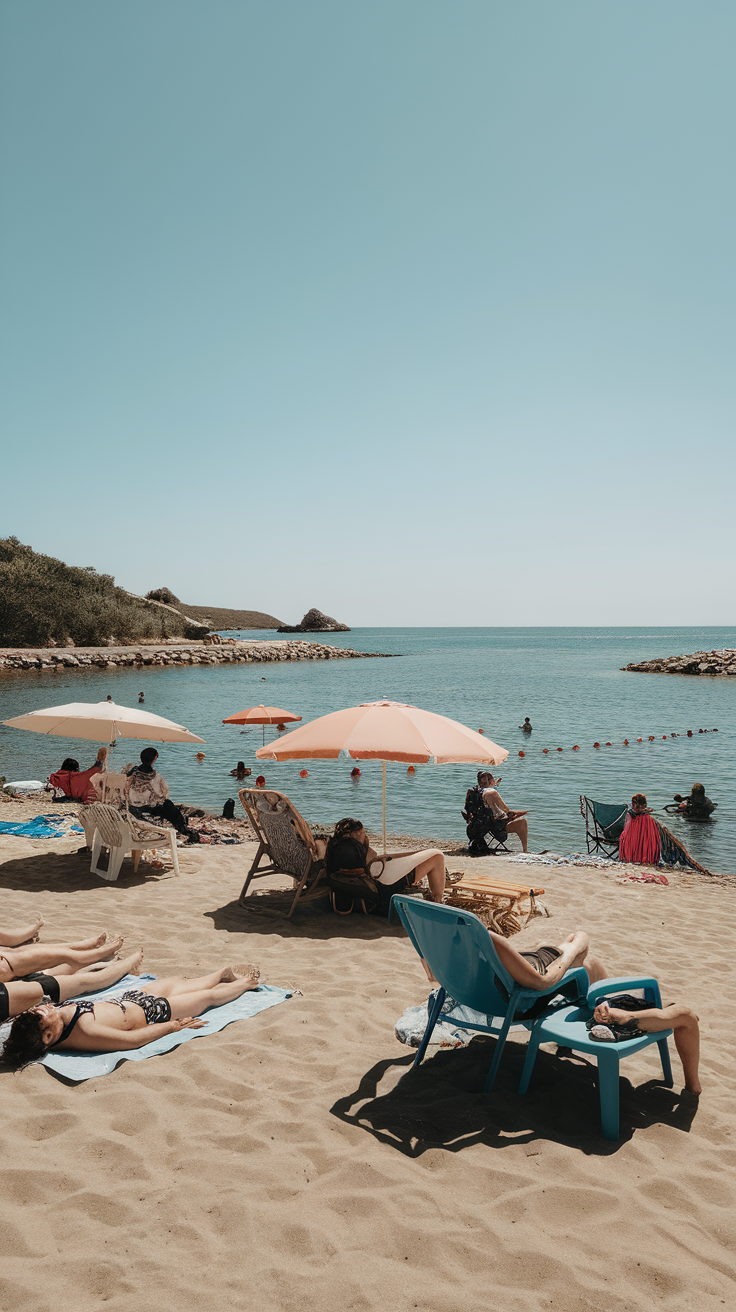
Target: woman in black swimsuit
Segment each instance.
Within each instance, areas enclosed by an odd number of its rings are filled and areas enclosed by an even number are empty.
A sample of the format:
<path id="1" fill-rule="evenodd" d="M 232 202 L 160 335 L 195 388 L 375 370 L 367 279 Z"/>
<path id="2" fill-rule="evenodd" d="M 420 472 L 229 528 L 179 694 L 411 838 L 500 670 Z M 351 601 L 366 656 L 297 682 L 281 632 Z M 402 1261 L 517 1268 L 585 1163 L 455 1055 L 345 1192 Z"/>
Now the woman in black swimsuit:
<path id="1" fill-rule="evenodd" d="M 144 954 L 139 950 L 124 960 L 102 963 L 88 969 L 66 974 L 58 971 L 54 974 L 39 971 L 30 973 L 19 979 L 0 984 L 0 1024 L 42 1003 L 44 996 L 57 1004 L 65 1002 L 68 998 L 108 988 L 116 983 L 127 974 L 137 974 Z"/>
<path id="2" fill-rule="evenodd" d="M 213 974 L 195 979 L 173 978 L 158 980 L 149 987 L 126 992 L 120 998 L 81 1001 L 57 1005 L 45 1004 L 23 1014 L 13 1022 L 3 1053 L 3 1063 L 16 1071 L 42 1057 L 51 1047 L 65 1051 L 112 1052 L 136 1049 L 183 1028 L 199 1029 L 207 1024 L 198 1013 L 233 1000 L 249 990 L 258 988 L 259 972 L 254 966 L 224 967 Z"/>

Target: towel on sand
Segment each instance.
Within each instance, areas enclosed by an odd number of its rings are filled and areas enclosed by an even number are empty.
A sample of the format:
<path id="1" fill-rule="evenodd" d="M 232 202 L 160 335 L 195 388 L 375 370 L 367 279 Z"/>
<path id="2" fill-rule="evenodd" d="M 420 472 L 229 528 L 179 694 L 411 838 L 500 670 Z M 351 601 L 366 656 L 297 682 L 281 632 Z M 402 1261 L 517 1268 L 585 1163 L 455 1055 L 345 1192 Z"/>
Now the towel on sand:
<path id="1" fill-rule="evenodd" d="M 83 833 L 83 828 L 77 824 L 69 823 L 63 816 L 49 816 L 39 815 L 26 822 L 0 822 L 0 833 L 33 838 L 54 838 L 67 836 L 71 833 Z"/>
<path id="2" fill-rule="evenodd" d="M 291 997 L 291 993 L 275 986 L 261 984 L 258 989 L 249 991 L 233 1001 L 207 1010 L 203 1015 L 209 1024 L 200 1030 L 184 1029 L 161 1038 L 138 1049 L 106 1053 L 49 1052 L 40 1063 L 68 1080 L 78 1082 L 110 1073 L 123 1060 L 137 1061 L 169 1051 L 184 1042 L 219 1031 L 234 1021 L 248 1018 Z M 93 1000 L 116 996 L 127 990 L 149 983 L 157 977 L 150 975 L 137 977 L 129 975 L 110 988 L 99 993 L 85 995 Z"/>

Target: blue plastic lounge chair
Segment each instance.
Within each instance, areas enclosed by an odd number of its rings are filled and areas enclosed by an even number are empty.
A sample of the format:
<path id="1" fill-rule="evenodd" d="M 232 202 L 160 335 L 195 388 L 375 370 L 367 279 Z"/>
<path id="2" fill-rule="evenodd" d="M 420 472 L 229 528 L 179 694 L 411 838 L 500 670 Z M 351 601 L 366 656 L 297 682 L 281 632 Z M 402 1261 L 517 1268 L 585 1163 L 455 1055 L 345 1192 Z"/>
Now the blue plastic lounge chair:
<path id="1" fill-rule="evenodd" d="M 581 968 L 569 970 L 558 984 L 546 990 L 525 989 L 516 983 L 500 960 L 488 930 L 473 913 L 403 895 L 393 895 L 390 916 L 398 915 L 416 951 L 428 964 L 440 986 L 430 1009 L 427 1026 L 413 1066 L 420 1065 L 447 996 L 455 1001 L 456 1007 L 442 1018 L 453 1025 L 497 1035 L 498 1039 L 484 1088 L 486 1094 L 492 1089 L 509 1029 L 515 1023 L 532 1030 L 536 1019 L 524 1017 L 544 997 L 550 1000 L 563 991 L 578 1003 L 585 999 L 589 984 L 588 974 Z M 461 1015 L 460 1008 L 473 1013 Z"/>
<path id="2" fill-rule="evenodd" d="M 665 1084 L 672 1087 L 673 1081 L 668 1045 L 672 1029 L 617 1043 L 597 1042 L 591 1038 L 585 1024 L 596 1005 L 608 996 L 641 988 L 653 1007 L 661 1007 L 660 989 L 656 980 L 650 977 L 609 979 L 599 982 L 590 988 L 585 1007 L 566 1007 L 539 1019 L 533 1026 L 519 1089 L 520 1094 L 526 1094 L 540 1043 L 554 1042 L 561 1046 L 593 1054 L 597 1059 L 602 1131 L 605 1138 L 615 1141 L 619 1140 L 619 1064 L 622 1059 L 654 1043 L 658 1044 Z"/>

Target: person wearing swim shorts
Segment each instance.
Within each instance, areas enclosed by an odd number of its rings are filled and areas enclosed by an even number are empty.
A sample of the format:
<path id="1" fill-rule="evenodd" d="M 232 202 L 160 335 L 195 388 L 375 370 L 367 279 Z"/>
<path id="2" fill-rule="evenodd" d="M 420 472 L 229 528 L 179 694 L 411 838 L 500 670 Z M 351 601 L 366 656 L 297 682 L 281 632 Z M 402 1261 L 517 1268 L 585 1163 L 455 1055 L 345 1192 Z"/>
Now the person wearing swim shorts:
<path id="1" fill-rule="evenodd" d="M 19 979 L 0 984 L 0 1024 L 42 1003 L 45 996 L 58 1005 L 70 998 L 111 987 L 127 974 L 137 974 L 143 958 L 143 951 L 137 951 L 125 959 L 107 963 L 99 962 L 90 967 L 66 974 L 57 969 L 54 974 L 39 971 L 30 973 Z"/>
<path id="2" fill-rule="evenodd" d="M 252 965 L 223 968 L 209 975 L 193 979 L 174 977 L 156 981 L 149 986 L 129 991 L 118 998 L 36 1006 L 14 1020 L 2 1054 L 5 1067 L 17 1070 L 43 1057 L 48 1050 L 92 1052 L 113 1052 L 136 1049 L 183 1028 L 200 1029 L 208 1023 L 197 1014 L 210 1007 L 222 1005 L 258 987 L 259 971 Z"/>

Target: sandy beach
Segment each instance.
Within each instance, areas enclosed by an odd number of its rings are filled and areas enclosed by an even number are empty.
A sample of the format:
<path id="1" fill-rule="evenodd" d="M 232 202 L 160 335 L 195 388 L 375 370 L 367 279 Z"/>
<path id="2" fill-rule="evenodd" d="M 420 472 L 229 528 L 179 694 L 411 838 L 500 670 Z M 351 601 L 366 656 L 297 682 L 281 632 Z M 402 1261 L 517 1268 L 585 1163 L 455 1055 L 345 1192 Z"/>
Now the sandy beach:
<path id="1" fill-rule="evenodd" d="M 280 1006 L 142 1063 L 124 1063 L 107 1077 L 67 1086 L 41 1067 L 3 1076 L 1 1306 L 31 1312 L 180 1312 L 217 1307 L 264 1312 L 361 1309 L 526 1312 L 552 1306 L 574 1312 L 715 1309 L 734 1306 L 734 968 L 730 960 L 736 909 L 734 886 L 673 873 L 669 887 L 620 884 L 608 870 L 520 866 L 501 859 L 452 858 L 450 866 L 543 883 L 550 920 L 537 919 L 514 940 L 519 946 L 558 941 L 580 925 L 612 974 L 650 971 L 660 979 L 665 1001 L 686 1000 L 699 1012 L 703 1032 L 702 1098 L 683 1097 L 681 1069 L 673 1050 L 675 1089 L 659 1085 L 655 1048 L 627 1060 L 621 1086 L 621 1141 L 616 1145 L 601 1138 L 594 1067 L 580 1057 L 542 1050 L 528 1096 L 516 1096 L 526 1039 L 511 1039 L 491 1098 L 480 1095 L 493 1041 L 479 1036 L 466 1049 L 440 1050 L 412 1074 L 413 1053 L 395 1039 L 394 1024 L 405 1008 L 427 998 L 423 971 L 403 932 L 374 917 L 337 917 L 315 902 L 285 920 L 285 898 L 258 897 L 247 911 L 236 904 L 254 845 L 181 849 L 181 874 L 134 875 L 128 861 L 116 885 L 92 877 L 77 838 L 41 841 L 0 837 L 3 922 L 45 917 L 44 938 L 74 937 L 104 928 L 145 949 L 145 968 L 158 974 L 198 974 L 221 963 L 256 962 L 265 981 L 301 991 Z M 259 887 L 286 888 L 288 881 L 272 877 Z"/>

